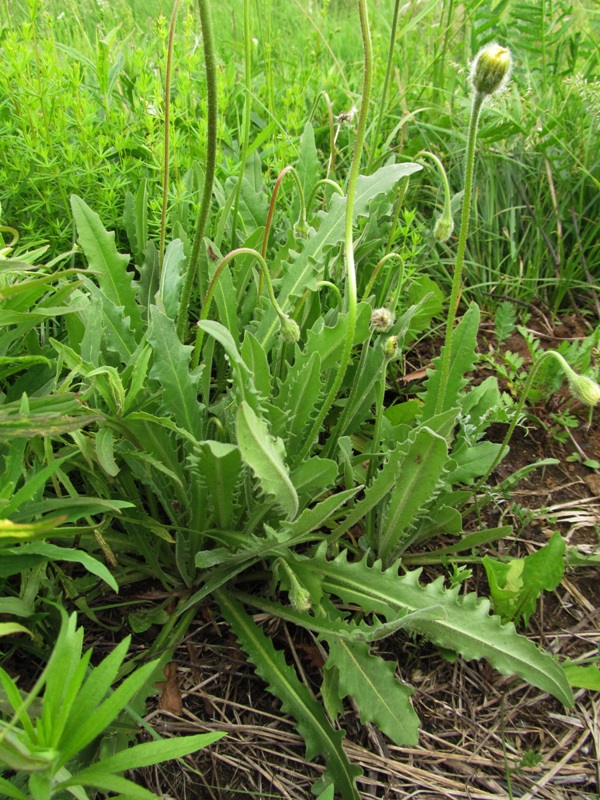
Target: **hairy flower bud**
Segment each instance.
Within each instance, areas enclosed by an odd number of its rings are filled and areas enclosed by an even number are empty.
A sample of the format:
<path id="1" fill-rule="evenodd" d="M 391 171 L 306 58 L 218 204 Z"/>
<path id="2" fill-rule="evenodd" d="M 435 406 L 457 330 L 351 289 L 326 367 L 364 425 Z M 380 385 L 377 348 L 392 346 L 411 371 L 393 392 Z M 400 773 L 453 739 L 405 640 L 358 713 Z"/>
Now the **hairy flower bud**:
<path id="1" fill-rule="evenodd" d="M 512 62 L 510 50 L 496 43 L 491 43 L 482 48 L 473 61 L 470 77 L 471 83 L 476 92 L 485 95 L 490 95 L 504 88 L 509 79 Z"/>
<path id="2" fill-rule="evenodd" d="M 384 345 L 384 351 L 386 359 L 390 360 L 395 357 L 398 350 L 398 336 L 390 336 L 386 341 Z"/>
<path id="3" fill-rule="evenodd" d="M 370 323 L 374 330 L 383 333 L 387 331 L 394 322 L 393 316 L 389 310 L 385 308 L 380 308 L 373 310 Z"/>
<path id="4" fill-rule="evenodd" d="M 300 337 L 300 329 L 297 323 L 285 314 L 280 317 L 280 328 L 283 339 L 288 344 L 293 344 L 299 341 Z"/>
<path id="5" fill-rule="evenodd" d="M 593 379 L 585 375 L 575 375 L 569 378 L 569 385 L 572 393 L 583 403 L 590 406 L 596 406 L 600 401 L 600 385 Z"/>
<path id="6" fill-rule="evenodd" d="M 434 227 L 433 234 L 436 241 L 445 242 L 450 238 L 454 228 L 454 221 L 450 212 L 450 209 L 445 209 L 443 214 L 437 220 Z"/>

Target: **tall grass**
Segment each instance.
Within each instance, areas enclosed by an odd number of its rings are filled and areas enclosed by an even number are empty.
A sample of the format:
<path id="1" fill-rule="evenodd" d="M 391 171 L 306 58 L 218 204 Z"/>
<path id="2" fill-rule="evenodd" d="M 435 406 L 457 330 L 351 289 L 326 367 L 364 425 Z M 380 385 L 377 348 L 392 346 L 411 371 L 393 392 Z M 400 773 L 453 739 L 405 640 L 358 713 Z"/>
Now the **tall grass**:
<path id="1" fill-rule="evenodd" d="M 410 160 L 424 147 L 437 153 L 446 164 L 454 190 L 459 189 L 466 132 L 458 125 L 468 102 L 467 70 L 459 65 L 493 37 L 511 45 L 516 63 L 512 89 L 484 111 L 480 136 L 482 155 L 475 182 L 487 188 L 478 208 L 480 223 L 471 240 L 466 258 L 466 283 L 474 297 L 488 306 L 501 298 L 540 299 L 554 311 L 588 288 L 600 259 L 597 200 L 600 177 L 597 104 L 593 103 L 600 12 L 586 0 L 573 3 L 501 0 L 491 13 L 489 4 L 474 0 L 464 3 L 410 2 L 399 8 L 396 41 L 379 143 L 373 140 L 375 121 L 367 133 L 365 157 L 375 169 L 391 150 Z M 152 231 L 159 223 L 162 120 L 167 28 L 173 0 L 64 3 L 4 0 L 5 20 L 0 57 L 1 137 L 0 197 L 4 222 L 18 228 L 27 246 L 48 242 L 55 253 L 71 245 L 68 198 L 73 191 L 91 202 L 108 225 L 121 232 L 124 195 L 148 179 Z M 323 91 L 331 98 L 334 116 L 352 108 L 360 90 L 360 32 L 344 1 L 298 0 L 284 4 L 263 0 L 250 4 L 251 86 L 246 86 L 243 1 L 215 5 L 215 26 L 219 37 L 220 153 L 216 179 L 225 179 L 239 165 L 245 137 L 243 106 L 246 95 L 251 101 L 249 152 L 258 152 L 267 181 L 296 157 L 299 137 L 310 114 L 317 125 L 317 145 L 328 153 L 329 129 Z M 204 157 L 205 86 L 196 7 L 183 5 L 176 34 L 172 86 L 172 149 L 169 194 L 169 226 L 194 211 L 198 172 L 189 168 Z M 373 121 L 384 81 L 394 0 L 373 0 L 371 4 L 374 57 Z M 345 177 L 354 140 L 353 127 L 341 126 L 337 140 L 337 177 Z M 423 210 L 439 197 L 426 176 L 412 187 L 411 202 Z M 438 257 L 421 264 L 445 282 L 451 251 L 438 248 Z"/>

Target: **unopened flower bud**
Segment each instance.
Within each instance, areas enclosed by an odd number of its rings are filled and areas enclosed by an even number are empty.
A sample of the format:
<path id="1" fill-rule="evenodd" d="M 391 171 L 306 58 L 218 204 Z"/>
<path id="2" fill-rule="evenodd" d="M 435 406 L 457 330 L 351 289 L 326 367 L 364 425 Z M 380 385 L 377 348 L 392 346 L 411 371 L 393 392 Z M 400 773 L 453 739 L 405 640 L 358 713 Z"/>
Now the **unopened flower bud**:
<path id="1" fill-rule="evenodd" d="M 290 583 L 289 596 L 290 602 L 295 611 L 305 612 L 311 609 L 311 600 L 309 591 L 295 579 L 292 579 Z"/>
<path id="2" fill-rule="evenodd" d="M 450 212 L 450 209 L 445 209 L 443 214 L 438 219 L 435 224 L 433 234 L 435 239 L 440 242 L 446 242 L 450 237 L 454 228 L 454 221 Z"/>
<path id="3" fill-rule="evenodd" d="M 388 309 L 384 308 L 379 308 L 374 310 L 373 310 L 370 323 L 372 328 L 379 332 L 383 333 L 387 331 L 394 322 L 394 317 Z"/>
<path id="4" fill-rule="evenodd" d="M 280 318 L 280 328 L 283 339 L 288 344 L 293 344 L 299 341 L 300 337 L 300 329 L 297 323 L 287 315 L 283 314 Z"/>
<path id="5" fill-rule="evenodd" d="M 390 360 L 395 357 L 398 349 L 398 336 L 390 336 L 386 341 L 384 345 L 384 351 L 386 359 Z"/>
<path id="6" fill-rule="evenodd" d="M 576 375 L 569 378 L 569 383 L 571 391 L 580 401 L 589 406 L 596 406 L 600 401 L 600 385 L 593 379 L 585 375 Z"/>
<path id="7" fill-rule="evenodd" d="M 496 43 L 491 43 L 482 48 L 473 61 L 470 77 L 471 83 L 476 92 L 485 95 L 490 95 L 504 88 L 509 79 L 512 62 L 510 50 Z"/>

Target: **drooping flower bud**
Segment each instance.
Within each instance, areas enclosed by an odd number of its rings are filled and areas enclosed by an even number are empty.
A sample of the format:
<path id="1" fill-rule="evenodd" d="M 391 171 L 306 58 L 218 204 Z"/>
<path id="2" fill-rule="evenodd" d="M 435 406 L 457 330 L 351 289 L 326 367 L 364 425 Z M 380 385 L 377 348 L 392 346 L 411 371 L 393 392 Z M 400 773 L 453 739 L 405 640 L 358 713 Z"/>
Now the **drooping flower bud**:
<path id="1" fill-rule="evenodd" d="M 585 375 L 579 375 L 575 374 L 573 377 L 569 375 L 569 385 L 572 393 L 583 403 L 590 406 L 596 406 L 600 401 L 600 385 L 593 379 Z"/>
<path id="2" fill-rule="evenodd" d="M 475 91 L 483 95 L 491 95 L 504 88 L 509 79 L 512 63 L 510 50 L 496 43 L 491 43 L 481 49 L 473 61 L 470 77 L 471 83 Z"/>
<path id="3" fill-rule="evenodd" d="M 287 315 L 283 314 L 280 317 L 280 328 L 283 339 L 288 344 L 293 344 L 299 341 L 300 337 L 300 329 L 297 323 Z"/>
<path id="4" fill-rule="evenodd" d="M 374 309 L 372 313 L 370 323 L 372 328 L 378 332 L 385 333 L 394 322 L 394 318 L 391 312 L 387 308 L 381 307 L 383 308 Z"/>
<path id="5" fill-rule="evenodd" d="M 443 212 L 437 220 L 434 227 L 433 233 L 435 240 L 443 243 L 449 240 L 454 228 L 454 221 L 449 207 L 445 207 Z"/>
<path id="6" fill-rule="evenodd" d="M 386 341 L 384 345 L 384 351 L 386 359 L 389 360 L 393 359 L 396 355 L 398 350 L 398 336 L 390 336 Z"/>

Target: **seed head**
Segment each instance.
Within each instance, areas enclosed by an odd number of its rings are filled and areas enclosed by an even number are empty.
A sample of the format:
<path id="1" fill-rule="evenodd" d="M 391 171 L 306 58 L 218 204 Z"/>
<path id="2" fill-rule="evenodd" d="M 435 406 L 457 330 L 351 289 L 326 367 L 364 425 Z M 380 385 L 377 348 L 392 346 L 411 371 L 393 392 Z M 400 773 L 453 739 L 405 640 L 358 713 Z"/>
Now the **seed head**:
<path id="1" fill-rule="evenodd" d="M 389 310 L 383 307 L 373 310 L 370 323 L 372 328 L 378 332 L 385 333 L 390 327 L 393 324 L 394 320 L 393 316 Z"/>
<path id="2" fill-rule="evenodd" d="M 510 50 L 496 43 L 491 43 L 482 48 L 473 61 L 470 77 L 471 83 L 476 92 L 485 95 L 492 95 L 505 87 L 509 79 L 512 63 Z"/>
<path id="3" fill-rule="evenodd" d="M 600 385 L 593 379 L 585 375 L 576 375 L 569 378 L 569 383 L 571 391 L 580 401 L 589 406 L 596 406 L 600 401 Z"/>

